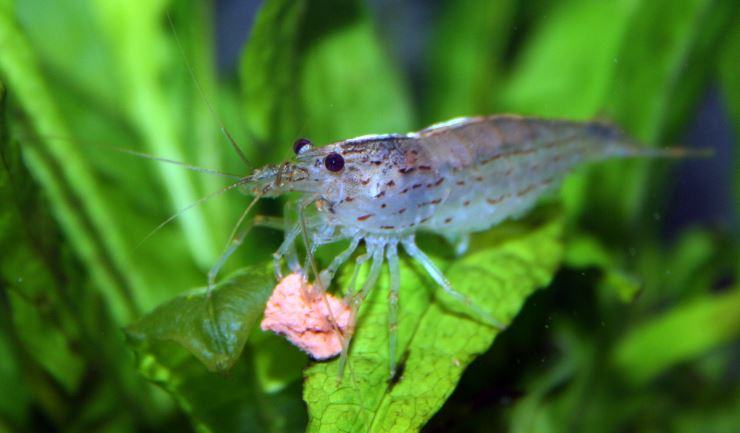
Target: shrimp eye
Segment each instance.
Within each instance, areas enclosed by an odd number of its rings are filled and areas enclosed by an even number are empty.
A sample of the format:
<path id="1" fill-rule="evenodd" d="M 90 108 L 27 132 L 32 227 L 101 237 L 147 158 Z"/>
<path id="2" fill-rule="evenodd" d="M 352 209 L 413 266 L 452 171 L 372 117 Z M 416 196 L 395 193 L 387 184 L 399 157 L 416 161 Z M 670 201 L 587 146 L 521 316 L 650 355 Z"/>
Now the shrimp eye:
<path id="1" fill-rule="evenodd" d="M 335 152 L 331 152 L 325 157 L 324 162 L 325 166 L 329 171 L 336 172 L 340 171 L 344 166 L 344 158 L 340 154 Z"/>
<path id="2" fill-rule="evenodd" d="M 305 138 L 300 138 L 295 141 L 295 142 L 293 146 L 293 149 L 296 155 L 300 154 L 305 148 L 312 146 L 312 142 L 309 140 Z"/>

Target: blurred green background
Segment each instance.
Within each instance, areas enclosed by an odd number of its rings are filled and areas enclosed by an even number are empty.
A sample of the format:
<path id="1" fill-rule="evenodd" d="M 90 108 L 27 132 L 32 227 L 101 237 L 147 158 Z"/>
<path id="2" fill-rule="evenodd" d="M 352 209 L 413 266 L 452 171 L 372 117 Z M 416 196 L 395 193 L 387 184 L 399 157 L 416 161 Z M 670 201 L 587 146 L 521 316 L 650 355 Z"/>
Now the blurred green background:
<path id="1" fill-rule="evenodd" d="M 0 1 L 0 431 L 303 431 L 310 417 L 300 392 L 306 357 L 277 338 L 246 328 L 228 373 L 213 373 L 169 341 L 143 347 L 126 340 L 123 328 L 182 292 L 205 285 L 205 272 L 215 262 L 247 199 L 232 191 L 191 210 L 139 245 L 149 232 L 176 211 L 226 185 L 227 181 L 114 151 L 117 146 L 227 172 L 248 174 L 218 129 L 222 121 L 257 166 L 289 158 L 293 141 L 302 135 L 323 143 L 369 133 L 405 132 L 457 116 L 503 112 L 582 120 L 609 118 L 648 146 L 713 147 L 714 158 L 688 161 L 626 161 L 586 167 L 568 178 L 555 211 L 565 216 L 562 265 L 549 286 L 531 296 L 508 330 L 470 366 L 443 407 L 423 410 L 424 432 L 607 432 L 740 432 L 740 257 L 738 141 L 740 109 L 740 3 L 732 0 L 620 1 L 446 1 L 272 0 L 257 2 L 38 0 Z M 257 229 L 227 266 L 227 271 L 268 262 L 281 239 L 278 232 Z M 282 202 L 263 200 L 259 214 L 281 215 Z M 398 431 L 415 431 L 416 425 L 404 426 L 405 413 L 390 413 Z M 338 426 L 311 419 L 311 430 L 334 431 Z M 259 310 L 259 295 L 245 303 L 249 315 Z M 198 86 L 218 113 L 211 114 Z"/>

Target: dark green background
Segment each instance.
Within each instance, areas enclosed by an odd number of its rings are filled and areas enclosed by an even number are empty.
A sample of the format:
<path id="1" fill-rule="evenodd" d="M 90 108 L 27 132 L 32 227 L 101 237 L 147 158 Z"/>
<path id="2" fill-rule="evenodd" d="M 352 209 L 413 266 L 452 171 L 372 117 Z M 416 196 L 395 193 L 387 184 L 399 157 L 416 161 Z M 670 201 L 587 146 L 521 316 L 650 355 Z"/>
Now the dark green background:
<path id="1" fill-rule="evenodd" d="M 308 135 L 318 144 L 368 133 L 404 132 L 457 116 L 502 112 L 582 120 L 609 118 L 648 146 L 684 145 L 715 148 L 713 160 L 606 163 L 580 170 L 567 181 L 560 198 L 537 214 L 565 216 L 562 266 L 547 289 L 531 295 L 510 328 L 469 368 L 445 406 L 427 423 L 426 431 L 607 432 L 635 431 L 736 432 L 740 425 L 740 290 L 738 286 L 740 177 L 737 166 L 740 123 L 740 4 L 732 0 L 624 1 L 440 1 L 427 4 L 330 0 L 270 0 L 263 3 L 234 68 L 215 69 L 214 11 L 206 1 L 98 2 L 83 0 L 0 0 L 0 427 L 0 431 L 145 431 L 149 430 L 302 431 L 309 420 L 300 392 L 305 356 L 277 338 L 244 328 L 238 336 L 249 339 L 244 349 L 228 351 L 229 372 L 212 373 L 174 343 L 155 340 L 167 331 L 160 325 L 126 336 L 122 329 L 179 294 L 204 285 L 206 271 L 215 261 L 247 198 L 233 191 L 186 213 L 138 246 L 151 230 L 177 210 L 227 184 L 223 180 L 115 152 L 117 146 L 229 172 L 248 173 L 219 131 L 220 118 L 257 166 L 289 158 L 294 138 Z M 238 320 L 256 314 L 270 285 L 259 276 L 279 242 L 279 233 L 259 229 L 229 263 L 227 271 L 251 265 L 248 285 L 237 275 L 221 288 L 233 287 Z M 475 238 L 481 249 L 496 249 L 501 233 L 535 231 L 537 216 Z M 282 202 L 262 201 L 259 213 L 278 216 Z M 187 68 L 188 62 L 217 114 L 213 117 Z M 169 304 L 180 315 L 193 305 Z M 312 430 L 332 430 L 313 419 Z"/>

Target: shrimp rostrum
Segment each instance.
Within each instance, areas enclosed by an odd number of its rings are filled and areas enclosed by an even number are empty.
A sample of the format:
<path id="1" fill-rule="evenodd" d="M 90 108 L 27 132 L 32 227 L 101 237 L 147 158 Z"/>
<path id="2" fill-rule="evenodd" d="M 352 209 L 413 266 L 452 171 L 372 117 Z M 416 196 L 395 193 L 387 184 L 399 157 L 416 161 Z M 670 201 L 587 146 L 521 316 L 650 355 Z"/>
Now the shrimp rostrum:
<path id="1" fill-rule="evenodd" d="M 352 305 L 356 311 L 376 282 L 384 262 L 388 262 L 390 270 L 389 321 L 392 370 L 395 349 L 400 277 L 398 253 L 399 247 L 420 264 L 445 293 L 465 305 L 472 316 L 494 327 L 503 328 L 503 324 L 454 288 L 435 264 L 415 243 L 417 231 L 435 232 L 453 243 L 458 253 L 464 253 L 470 233 L 486 230 L 508 218 L 521 215 L 534 206 L 539 197 L 556 186 L 570 170 L 581 164 L 615 157 L 677 155 L 676 150 L 661 150 L 641 148 L 625 137 L 616 127 L 600 122 L 573 122 L 502 115 L 498 116 L 457 119 L 409 134 L 365 136 L 317 147 L 304 138 L 295 142 L 295 160 L 259 169 L 239 182 L 255 197 L 274 197 L 289 192 L 302 193 L 297 205 L 300 220 L 287 229 L 283 244 L 276 253 L 276 273 L 280 276 L 283 257 L 294 270 L 300 270 L 294 251 L 296 239 L 303 235 L 309 257 L 320 245 L 349 239 L 349 246 L 320 272 L 313 266 L 320 287 L 327 287 L 340 266 L 349 260 L 362 241 L 367 253 L 357 256 L 356 263 L 370 262 L 370 269 L 360 289 L 353 294 Z M 310 204 L 317 209 L 306 218 L 304 211 Z"/>

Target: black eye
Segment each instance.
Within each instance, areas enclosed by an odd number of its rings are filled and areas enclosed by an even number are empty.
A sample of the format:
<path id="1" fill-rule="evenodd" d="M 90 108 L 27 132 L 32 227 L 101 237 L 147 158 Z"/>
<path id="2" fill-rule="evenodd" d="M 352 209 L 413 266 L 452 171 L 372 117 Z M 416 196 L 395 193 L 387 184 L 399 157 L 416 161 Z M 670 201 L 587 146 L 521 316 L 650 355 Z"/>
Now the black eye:
<path id="1" fill-rule="evenodd" d="M 325 157 L 324 162 L 325 166 L 329 171 L 336 172 L 340 171 L 344 166 L 344 160 L 342 156 L 338 153 L 332 152 Z"/>
<path id="2" fill-rule="evenodd" d="M 294 149 L 295 154 L 299 154 L 305 147 L 310 146 L 312 145 L 311 141 L 305 138 L 298 138 L 300 139 L 296 140 L 293 146 L 293 151 Z"/>

